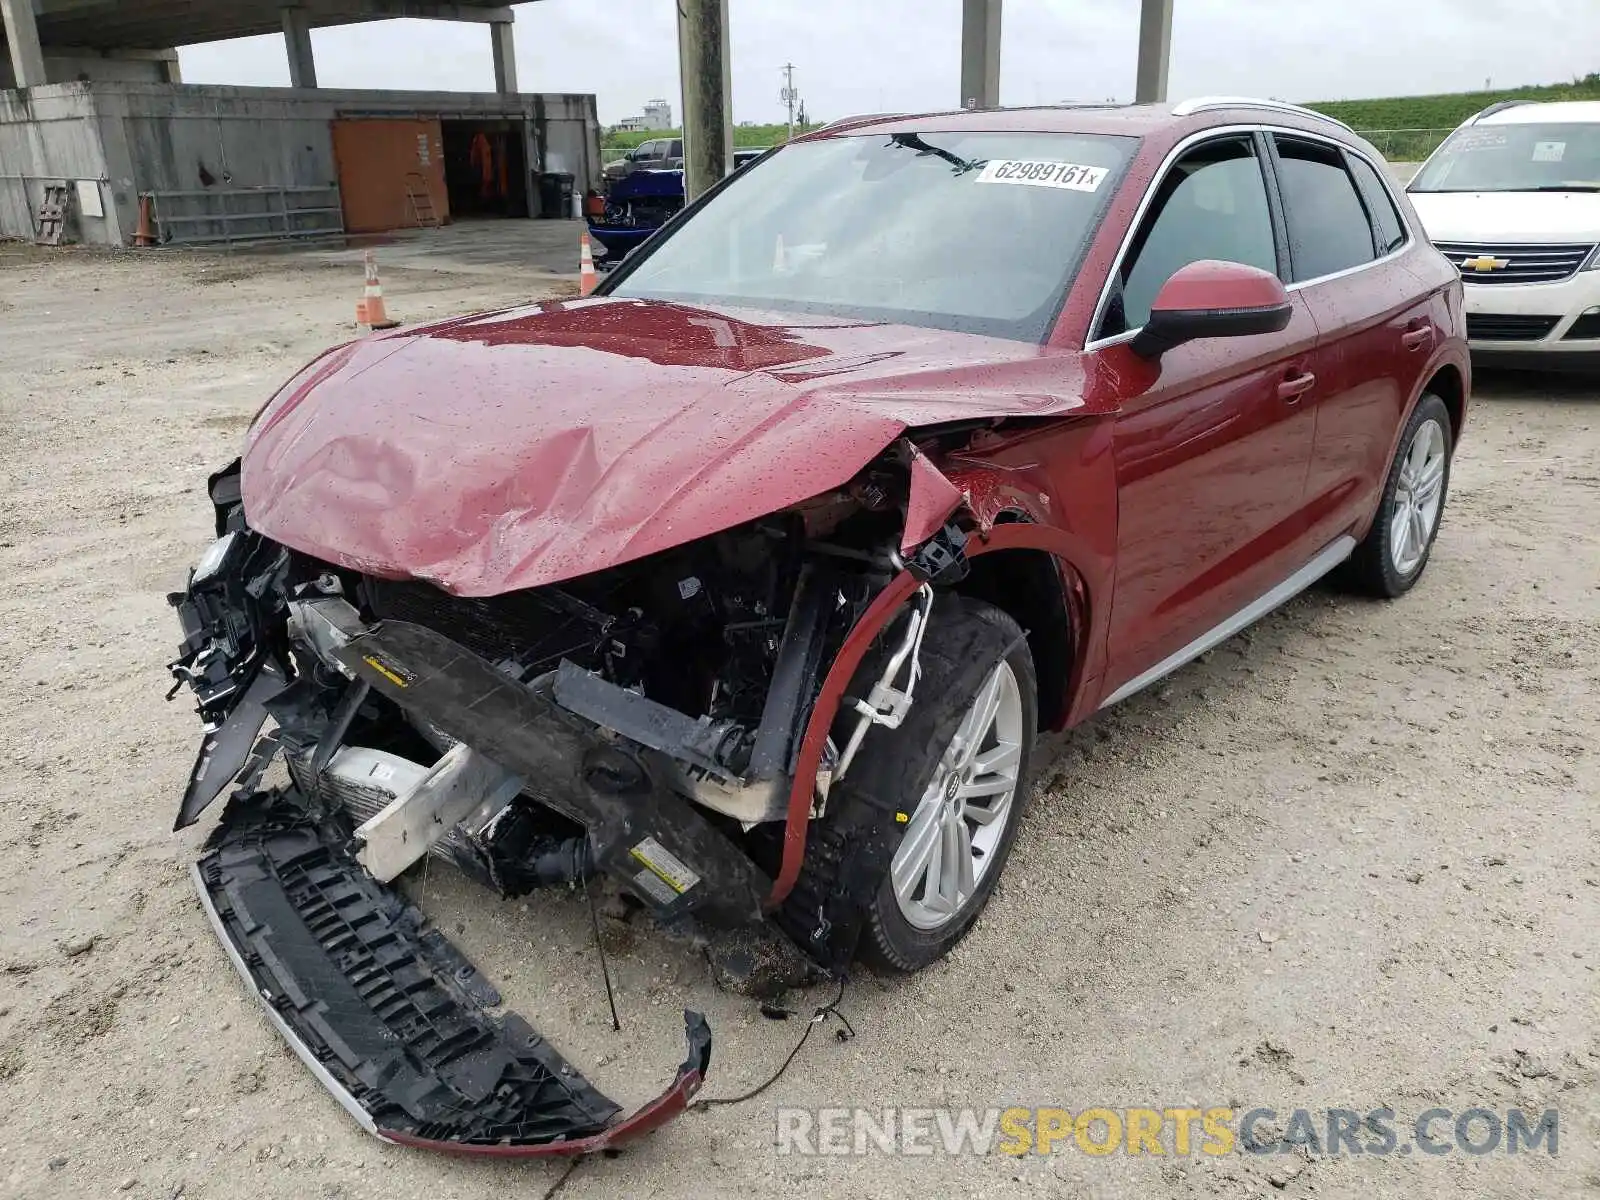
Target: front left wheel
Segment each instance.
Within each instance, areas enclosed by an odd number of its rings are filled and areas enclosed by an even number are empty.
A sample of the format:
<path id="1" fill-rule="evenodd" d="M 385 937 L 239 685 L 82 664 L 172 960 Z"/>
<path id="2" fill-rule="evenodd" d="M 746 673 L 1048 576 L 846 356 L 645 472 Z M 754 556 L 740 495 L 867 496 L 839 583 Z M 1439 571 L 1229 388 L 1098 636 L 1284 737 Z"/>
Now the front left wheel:
<path id="1" fill-rule="evenodd" d="M 947 594 L 935 605 L 921 650 L 922 674 L 911 711 L 899 729 L 873 728 L 848 774 L 830 797 L 828 815 L 812 825 L 802 877 L 779 919 L 802 942 L 823 926 L 814 913 L 846 913 L 859 932 L 858 957 L 877 967 L 904 972 L 919 970 L 944 956 L 970 931 L 992 894 L 1014 843 L 1028 796 L 1028 770 L 1037 728 L 1036 677 L 1025 635 L 1012 617 L 992 605 Z M 882 666 L 868 661 L 851 693 L 863 695 Z"/>

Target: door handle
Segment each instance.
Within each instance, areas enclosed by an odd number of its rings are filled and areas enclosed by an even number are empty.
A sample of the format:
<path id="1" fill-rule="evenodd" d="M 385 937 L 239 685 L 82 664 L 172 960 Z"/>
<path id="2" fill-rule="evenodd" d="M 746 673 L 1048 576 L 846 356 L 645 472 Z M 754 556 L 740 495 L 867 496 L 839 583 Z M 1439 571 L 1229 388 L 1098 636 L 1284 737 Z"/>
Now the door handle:
<path id="1" fill-rule="evenodd" d="M 1277 385 L 1277 394 L 1280 400 L 1290 403 L 1295 403 L 1316 384 L 1316 378 L 1314 374 L 1307 372 L 1286 379 Z"/>
<path id="2" fill-rule="evenodd" d="M 1402 343 L 1409 350 L 1415 351 L 1422 349 L 1431 343 L 1433 339 L 1432 327 L 1424 326 L 1406 332 L 1402 337 Z"/>

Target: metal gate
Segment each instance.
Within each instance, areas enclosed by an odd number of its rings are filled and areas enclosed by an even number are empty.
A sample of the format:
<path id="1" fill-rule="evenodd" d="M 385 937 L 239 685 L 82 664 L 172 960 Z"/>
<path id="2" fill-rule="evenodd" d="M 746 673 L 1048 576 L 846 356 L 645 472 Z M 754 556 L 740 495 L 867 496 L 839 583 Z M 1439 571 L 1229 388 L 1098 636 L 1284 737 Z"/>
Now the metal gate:
<path id="1" fill-rule="evenodd" d="M 331 185 L 319 187 L 254 187 L 150 192 L 159 243 L 177 245 L 228 244 L 319 237 L 344 234 L 344 223 L 339 186 Z"/>

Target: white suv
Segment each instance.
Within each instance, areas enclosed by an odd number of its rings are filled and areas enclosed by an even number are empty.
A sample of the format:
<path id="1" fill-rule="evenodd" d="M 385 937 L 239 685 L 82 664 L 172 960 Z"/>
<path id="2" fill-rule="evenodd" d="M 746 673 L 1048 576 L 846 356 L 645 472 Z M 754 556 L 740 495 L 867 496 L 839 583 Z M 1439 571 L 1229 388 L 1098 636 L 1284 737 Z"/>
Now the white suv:
<path id="1" fill-rule="evenodd" d="M 1456 130 L 1424 164 L 1407 189 L 1432 242 L 1460 269 L 1465 285 L 1468 338 L 1476 360 L 1489 365 L 1600 370 L 1600 125 L 1600 102 L 1506 103 L 1486 109 Z"/>

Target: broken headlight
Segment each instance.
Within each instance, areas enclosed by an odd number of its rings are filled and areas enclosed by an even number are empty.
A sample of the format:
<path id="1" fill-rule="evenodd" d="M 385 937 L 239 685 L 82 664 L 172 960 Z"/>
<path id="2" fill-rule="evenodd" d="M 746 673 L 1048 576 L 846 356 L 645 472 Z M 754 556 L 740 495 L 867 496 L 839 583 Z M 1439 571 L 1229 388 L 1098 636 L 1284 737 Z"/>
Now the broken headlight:
<path id="1" fill-rule="evenodd" d="M 243 540 L 238 532 L 229 532 L 216 540 L 205 552 L 193 568 L 190 583 L 191 587 L 204 584 L 219 574 L 227 564 L 232 552 Z"/>

